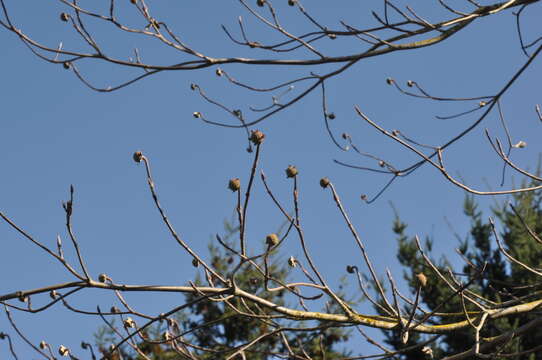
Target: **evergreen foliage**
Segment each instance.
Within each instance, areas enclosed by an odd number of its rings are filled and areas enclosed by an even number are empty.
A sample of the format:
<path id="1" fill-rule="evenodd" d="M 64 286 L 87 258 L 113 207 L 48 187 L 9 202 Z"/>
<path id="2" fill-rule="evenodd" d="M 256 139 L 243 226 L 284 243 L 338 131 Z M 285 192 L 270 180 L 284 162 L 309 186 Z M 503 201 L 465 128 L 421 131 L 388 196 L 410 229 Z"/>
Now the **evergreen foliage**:
<path id="1" fill-rule="evenodd" d="M 469 233 L 460 243 L 458 250 L 465 262 L 461 273 L 454 273 L 455 278 L 461 279 L 468 288 L 496 305 L 501 304 L 512 304 L 520 299 L 525 303 L 539 294 L 542 288 L 539 278 L 520 264 L 509 262 L 499 248 L 495 235 L 498 237 L 505 251 L 524 264 L 536 269 L 541 267 L 542 245 L 531 235 L 526 227 L 532 230 L 537 237 L 542 233 L 542 192 L 524 192 L 514 195 L 509 203 L 495 206 L 491 210 L 496 219 L 495 224 L 502 227 L 493 231 L 492 219 L 487 218 L 479 208 L 473 197 L 469 196 L 464 201 L 464 213 L 470 220 L 471 225 Z M 397 216 L 392 227 L 398 239 L 398 259 L 405 268 L 404 277 L 414 294 L 418 286 L 416 274 L 423 272 L 428 280 L 427 285 L 421 288 L 421 301 L 428 311 L 458 313 L 457 317 L 441 317 L 440 322 L 447 323 L 464 319 L 461 300 L 427 265 L 417 248 L 415 238 L 409 238 L 406 233 L 407 226 Z M 475 331 L 469 327 L 463 330 L 443 335 L 432 349 L 435 358 L 459 353 L 468 350 L 475 341 Z M 542 359 L 542 352 L 526 354 L 521 353 L 542 344 L 542 332 L 534 331 L 518 339 L 512 339 L 504 346 L 496 350 L 506 353 L 517 353 L 514 359 L 537 360 Z M 481 338 L 490 338 L 516 328 L 541 315 L 538 311 L 511 317 L 500 318 L 493 320 L 482 329 Z M 428 337 L 412 333 L 407 344 L 401 344 L 400 331 L 384 332 L 387 343 L 395 349 L 411 346 L 424 341 Z M 451 263 L 445 256 L 438 260 L 432 259 L 442 273 L 451 281 Z M 401 355 L 401 359 L 411 360 L 425 358 L 419 348 Z M 430 253 L 434 241 L 428 237 L 425 241 L 425 250 Z M 465 301 L 467 311 L 478 309 Z"/>
<path id="2" fill-rule="evenodd" d="M 227 302 L 195 301 L 198 295 L 191 293 L 185 295 L 187 303 L 192 303 L 186 309 L 176 314 L 176 320 L 182 333 L 187 333 L 183 337 L 206 352 L 193 348 L 189 349 L 196 353 L 199 359 L 221 359 L 232 353 L 231 349 L 245 344 L 274 328 L 281 327 L 291 327 L 292 331 L 286 332 L 289 345 L 294 353 L 305 354 L 316 360 L 325 360 L 341 359 L 349 355 L 343 350 L 336 350 L 341 344 L 348 340 L 350 333 L 334 324 L 332 329 L 327 327 L 325 322 L 313 323 L 290 322 L 279 319 L 271 321 L 253 316 L 243 316 L 228 306 Z M 211 241 L 209 245 L 209 254 L 212 266 L 218 273 L 227 274 L 236 271 L 235 281 L 240 288 L 262 297 L 279 305 L 287 305 L 287 295 L 284 290 L 274 292 L 266 291 L 262 275 L 252 267 L 246 266 L 236 269 L 238 264 L 227 250 Z M 166 328 L 163 324 L 150 330 L 146 341 L 139 341 L 138 346 L 151 360 L 170 360 L 183 358 L 163 341 Z M 276 359 L 272 354 L 286 352 L 285 346 L 279 335 L 267 336 L 246 352 L 247 360 L 267 360 Z M 111 360 L 144 360 L 143 356 L 137 354 L 127 346 L 123 346 L 120 352 L 108 353 L 108 346 L 118 340 L 110 329 L 102 327 L 95 336 L 102 353 L 108 355 Z M 285 282 L 289 272 L 288 263 L 276 255 L 276 251 L 270 250 L 268 258 L 268 271 L 278 280 Z M 229 300 L 232 305 L 249 313 L 262 315 L 265 310 L 243 302 L 240 298 L 234 297 Z M 231 225 L 230 221 L 225 221 L 225 235 L 220 239 L 233 249 L 233 237 L 238 234 L 239 228 Z M 326 304 L 328 312 L 341 312 L 337 306 Z M 199 275 L 194 283 L 197 286 L 204 286 L 204 282 Z M 301 328 L 307 329 L 300 331 L 294 331 Z"/>

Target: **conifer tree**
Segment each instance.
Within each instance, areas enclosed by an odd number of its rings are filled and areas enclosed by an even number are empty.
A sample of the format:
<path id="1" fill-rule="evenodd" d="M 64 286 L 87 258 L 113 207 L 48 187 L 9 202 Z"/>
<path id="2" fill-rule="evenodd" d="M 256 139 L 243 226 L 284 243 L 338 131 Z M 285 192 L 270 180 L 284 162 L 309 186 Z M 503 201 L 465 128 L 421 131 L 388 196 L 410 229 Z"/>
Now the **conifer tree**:
<path id="1" fill-rule="evenodd" d="M 467 196 L 464 203 L 464 212 L 471 222 L 469 233 L 460 243 L 458 250 L 464 260 L 462 271 L 453 273 L 457 278 L 464 279 L 464 284 L 469 284 L 471 289 L 484 298 L 499 304 L 520 300 L 528 301 L 539 294 L 542 286 L 536 275 L 524 267 L 525 263 L 535 269 L 540 267 L 542 256 L 542 244 L 539 240 L 542 229 L 542 192 L 522 192 L 514 195 L 509 203 L 494 206 L 491 211 L 503 229 L 495 229 L 494 220 L 485 216 L 472 196 Z M 448 321 L 461 320 L 463 316 L 461 298 L 452 292 L 426 264 L 416 245 L 414 238 L 408 238 L 406 231 L 407 225 L 397 216 L 392 227 L 398 238 L 398 259 L 405 268 L 404 278 L 415 293 L 419 281 L 416 275 L 422 273 L 427 277 L 427 285 L 421 288 L 420 295 L 421 301 L 429 311 L 444 313 L 458 313 L 457 319 L 447 318 Z M 435 358 L 467 351 L 475 341 L 475 333 L 471 327 L 442 336 L 432 351 Z M 494 350 L 517 354 L 517 359 L 534 360 L 542 359 L 542 351 L 522 354 L 522 351 L 531 350 L 542 344 L 542 332 L 534 331 L 517 339 L 512 339 L 501 348 Z M 485 325 L 481 334 L 481 338 L 489 338 L 518 327 L 539 316 L 536 312 L 509 317 L 496 319 Z M 397 349 L 423 342 L 425 338 L 417 334 L 412 334 L 407 344 L 403 345 L 400 340 L 399 331 L 385 333 L 387 343 Z M 442 257 L 439 261 L 432 259 L 443 274 L 449 274 L 452 264 L 448 258 Z M 419 348 L 414 351 L 403 354 L 402 359 L 422 359 L 424 355 Z M 507 261 L 499 247 L 512 256 L 519 262 Z M 425 241 L 425 247 L 429 252 L 432 247 L 432 239 L 428 237 Z M 476 310 L 470 304 L 465 303 L 466 310 Z"/>

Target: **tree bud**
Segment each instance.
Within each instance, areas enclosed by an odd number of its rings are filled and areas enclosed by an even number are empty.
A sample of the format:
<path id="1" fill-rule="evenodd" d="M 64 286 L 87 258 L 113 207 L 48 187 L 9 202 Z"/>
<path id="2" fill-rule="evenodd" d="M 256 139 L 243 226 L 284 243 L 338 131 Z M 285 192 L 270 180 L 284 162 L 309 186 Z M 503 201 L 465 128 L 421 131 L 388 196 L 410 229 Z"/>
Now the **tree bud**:
<path id="1" fill-rule="evenodd" d="M 325 189 L 326 188 L 327 188 L 330 183 L 330 181 L 327 177 L 323 177 L 325 178 L 320 179 L 320 186 Z"/>
<path id="2" fill-rule="evenodd" d="M 416 277 L 418 281 L 421 286 L 421 287 L 425 287 L 427 284 L 427 278 L 424 273 L 420 272 L 421 273 L 416 274 Z"/>
<path id="3" fill-rule="evenodd" d="M 235 178 L 230 180 L 229 179 L 228 187 L 230 190 L 234 192 L 239 191 L 241 185 L 240 180 L 239 178 Z"/>
<path id="4" fill-rule="evenodd" d="M 292 165 L 289 165 L 285 171 L 288 178 L 290 178 L 295 177 L 298 173 L 298 171 L 296 167 Z"/>
<path id="5" fill-rule="evenodd" d="M 58 352 L 61 356 L 69 356 L 69 349 L 63 345 L 60 345 Z"/>
<path id="6" fill-rule="evenodd" d="M 525 148 L 527 145 L 528 144 L 524 141 L 520 140 L 519 142 L 513 145 L 512 146 L 512 147 L 517 148 Z"/>
<path id="7" fill-rule="evenodd" d="M 266 236 L 266 243 L 269 247 L 273 247 L 277 245 L 279 243 L 279 239 L 277 235 L 273 233 Z"/>
<path id="8" fill-rule="evenodd" d="M 124 320 L 123 325 L 126 328 L 135 328 L 135 321 L 130 317 L 129 317 Z"/>
<path id="9" fill-rule="evenodd" d="M 297 261 L 295 257 L 294 256 L 290 256 L 288 260 L 288 265 L 291 267 L 296 267 L 297 265 Z"/>
<path id="10" fill-rule="evenodd" d="M 260 145 L 263 141 L 265 137 L 265 134 L 262 132 L 258 130 L 253 130 L 251 133 L 250 140 L 256 145 Z"/>
<path id="11" fill-rule="evenodd" d="M 133 155 L 133 159 L 136 163 L 140 163 L 143 157 L 143 155 L 141 151 L 135 151 Z"/>

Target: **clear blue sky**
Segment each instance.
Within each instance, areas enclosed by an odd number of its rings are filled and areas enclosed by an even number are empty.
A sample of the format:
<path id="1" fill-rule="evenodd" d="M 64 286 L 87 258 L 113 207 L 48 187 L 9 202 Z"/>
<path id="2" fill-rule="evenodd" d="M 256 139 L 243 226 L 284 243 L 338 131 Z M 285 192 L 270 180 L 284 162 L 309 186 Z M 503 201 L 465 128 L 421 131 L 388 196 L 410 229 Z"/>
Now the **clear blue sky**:
<path id="1" fill-rule="evenodd" d="M 0 210 L 46 245 L 54 246 L 57 233 L 69 250 L 61 201 L 67 200 L 70 183 L 75 185 L 74 227 L 92 275 L 104 272 L 122 283 L 186 284 L 195 272 L 188 257 L 168 235 L 148 194 L 143 167 L 133 163 L 132 152 L 142 150 L 150 159 L 160 199 L 181 236 L 202 254 L 206 254 L 210 235 L 221 232 L 224 219 L 231 217 L 235 205 L 234 196 L 226 187 L 229 178 L 240 177 L 246 184 L 251 156 L 247 152 L 244 132 L 209 126 L 191 117 L 196 110 L 217 121 L 227 117 L 199 98 L 188 86 L 194 81 L 215 98 L 249 113 L 248 107 L 268 105 L 270 98 L 243 92 L 214 75 L 214 69 L 163 73 L 111 94 L 93 93 L 62 67 L 40 61 L 12 34 L 2 30 L 0 34 L 0 155 L 2 163 Z M 328 192 L 318 187 L 319 178 L 327 176 L 334 182 L 381 275 L 388 266 L 399 280 L 403 274 L 395 259 L 396 243 L 390 227 L 393 219 L 392 202 L 409 226 L 409 233 L 435 237 L 435 256 L 448 253 L 455 262 L 453 250 L 458 244 L 443 219 L 447 218 L 462 236 L 468 231 L 468 222 L 462 214 L 463 192 L 443 180 L 441 175 L 428 166 L 397 182 L 377 201 L 369 206 L 359 199 L 361 193 L 375 194 L 388 177 L 339 167 L 333 159 L 364 165 L 375 165 L 352 154 L 339 151 L 325 134 L 318 91 L 294 107 L 257 126 L 267 134 L 260 165 L 283 204 L 288 202 L 292 186 L 283 173 L 290 163 L 299 167 L 302 214 L 309 248 L 321 271 L 336 285 L 347 264 L 362 265 L 362 259 Z M 376 154 L 401 167 L 416 159 L 377 133 L 354 114 L 354 105 L 388 129 L 399 129 L 423 143 L 437 144 L 473 121 L 473 116 L 444 121 L 433 117 L 467 110 L 470 104 L 451 105 L 404 97 L 384 82 L 389 76 L 403 83 L 412 78 L 438 96 L 478 96 L 496 93 L 526 59 L 520 50 L 511 11 L 500 15 L 480 20 L 464 32 L 437 46 L 368 59 L 327 83 L 328 107 L 337 115 L 331 126 L 337 135 L 348 131 L 362 150 Z M 237 32 L 236 18 L 242 14 L 254 40 L 276 39 L 235 1 L 168 1 L 155 5 L 154 16 L 167 22 L 197 49 L 214 57 L 234 56 L 261 57 L 266 54 L 232 45 L 220 28 L 221 23 Z M 0 294 L 71 280 L 62 267 L 4 224 L 0 224 Z M 540 149 L 540 122 L 535 118 L 534 105 L 539 102 L 540 67 L 536 62 L 503 100 L 503 107 L 514 141 L 525 140 L 529 146 L 513 153 L 520 165 L 535 167 Z M 448 164 L 452 174 L 460 174 L 468 184 L 483 189 L 499 187 L 501 166 L 482 133 L 486 126 L 503 139 L 497 116 L 492 115 L 474 132 L 450 149 Z M 92 335 L 101 323 L 97 318 L 73 314 L 58 306 L 40 315 L 14 314 L 18 324 L 35 344 L 44 338 L 50 343 L 78 348 L 80 340 L 92 341 Z M 64 47 L 82 47 L 66 24 L 57 19 L 63 8 L 59 2 L 7 1 L 16 25 L 26 33 L 53 46 L 62 40 Z M 276 230 L 283 220 L 257 180 L 248 220 L 248 244 L 256 252 L 262 248 L 265 235 Z M 148 42 L 141 44 L 136 37 L 121 37 L 111 28 L 91 25 L 106 49 L 127 59 L 133 47 L 142 47 L 142 58 L 174 63 L 179 56 Z M 357 1 L 339 6 L 328 2 L 306 6 L 333 29 L 341 19 L 361 27 L 373 24 L 368 7 Z M 260 86 L 319 69 L 227 66 L 223 69 L 238 79 Z M 108 86 L 130 75 L 115 66 L 86 62 L 79 67 L 99 85 Z M 138 309 L 158 313 L 179 302 L 178 295 L 164 297 L 126 296 Z M 109 308 L 115 299 L 101 291 L 88 291 L 70 301 L 85 309 Z M 298 34 L 310 26 L 291 15 L 292 10 L 280 2 L 285 24 Z M 283 257 L 303 255 L 294 236 L 282 250 Z M 335 53 L 351 53 L 361 44 L 335 42 Z M 434 7 L 417 9 L 430 20 L 441 15 Z M 17 350 L 25 359 L 33 356 L 20 341 L 16 341 Z M 3 314 L 0 318 L 0 331 L 13 333 Z M 534 17 L 525 22 L 527 34 L 537 26 Z M 357 342 L 355 351 L 369 352 L 369 346 Z M 6 344 L 0 343 L 0 358 L 7 353 Z M 494 200 L 480 199 L 485 207 Z M 35 297 L 36 306 L 47 299 Z M 513 185 L 509 171 L 506 186 Z"/>

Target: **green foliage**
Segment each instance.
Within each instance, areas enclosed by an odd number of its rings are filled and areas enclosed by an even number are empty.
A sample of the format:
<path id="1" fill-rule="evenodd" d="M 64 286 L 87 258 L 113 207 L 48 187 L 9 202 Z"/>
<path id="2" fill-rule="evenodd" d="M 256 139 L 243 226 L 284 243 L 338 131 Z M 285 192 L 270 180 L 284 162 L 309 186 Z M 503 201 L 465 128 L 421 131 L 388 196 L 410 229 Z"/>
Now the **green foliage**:
<path id="1" fill-rule="evenodd" d="M 348 340 L 349 332 L 333 323 L 319 322 L 296 322 L 280 319 L 264 318 L 270 311 L 233 297 L 226 302 L 218 301 L 195 301 L 200 295 L 193 293 L 185 294 L 185 303 L 192 304 L 175 315 L 181 333 L 187 333 L 182 337 L 188 342 L 195 345 L 200 349 L 189 348 L 199 359 L 217 359 L 224 358 L 226 354 L 231 354 L 231 350 L 281 326 L 296 329 L 305 328 L 305 330 L 284 332 L 291 350 L 296 354 L 309 354 L 313 360 L 324 359 L 330 360 L 343 358 L 349 354 L 343 351 L 334 349 L 340 344 Z M 244 265 L 235 271 L 240 261 L 229 251 L 212 240 L 209 246 L 209 263 L 217 272 L 228 277 L 234 270 L 236 284 L 239 288 L 280 305 L 288 306 L 288 300 L 297 301 L 297 297 L 290 295 L 284 290 L 270 292 L 266 290 L 263 275 L 251 266 Z M 249 360 L 258 360 L 275 359 L 273 354 L 288 353 L 280 335 L 266 336 L 244 353 Z M 137 346 L 152 360 L 167 360 L 180 358 L 178 354 L 164 344 L 140 341 Z M 270 250 L 268 257 L 268 270 L 272 277 L 285 283 L 289 272 L 288 263 L 279 257 L 276 250 Z M 107 353 L 107 344 L 113 344 L 117 339 L 106 327 L 99 329 L 96 339 L 102 353 Z M 220 239 L 233 249 L 240 228 L 232 226 L 231 222 L 225 221 L 225 235 Z M 157 342 L 163 339 L 163 334 L 166 329 L 163 323 L 151 329 L 149 338 Z M 123 360 L 140 360 L 144 358 L 128 347 L 124 346 L 121 351 Z M 327 304 L 326 311 L 340 313 L 341 309 L 335 304 Z M 193 283 L 197 286 L 207 285 L 199 275 Z M 341 284 L 338 295 L 344 297 Z M 274 287 L 277 283 L 269 283 L 269 287 Z M 119 358 L 111 356 L 112 360 Z"/>
<path id="2" fill-rule="evenodd" d="M 536 275 L 517 264 L 508 262 L 497 245 L 490 221 L 486 219 L 473 198 L 469 196 L 464 201 L 464 213 L 471 221 L 469 234 L 460 242 L 459 251 L 466 261 L 461 274 L 455 274 L 465 283 L 470 282 L 469 289 L 497 304 L 523 297 L 526 301 L 538 295 L 542 286 Z M 505 250 L 521 262 L 535 268 L 540 268 L 542 259 L 542 245 L 536 242 L 526 229 L 525 224 L 538 235 L 542 234 L 542 192 L 528 192 L 515 194 L 510 201 L 525 223 L 514 212 L 511 206 L 504 204 L 491 208 L 497 220 L 496 225 L 501 226 L 501 230 L 496 230 Z M 446 323 L 463 320 L 461 301 L 426 264 L 417 248 L 414 238 L 409 238 L 406 233 L 407 226 L 397 216 L 392 226 L 398 241 L 398 259 L 405 268 L 404 277 L 413 293 L 418 286 L 415 274 L 422 272 L 428 277 L 428 284 L 421 289 L 421 303 L 430 311 L 437 311 L 443 313 L 458 313 L 458 316 L 440 317 L 439 322 Z M 461 352 L 470 348 L 475 342 L 473 329 L 469 328 L 442 336 L 433 348 L 434 358 Z M 502 318 L 488 322 L 481 334 L 482 338 L 493 337 L 520 326 L 532 320 L 538 314 L 524 314 L 513 317 Z M 518 339 L 514 339 L 500 350 L 504 353 L 513 353 L 528 350 L 542 343 L 542 332 L 534 331 Z M 396 349 L 414 345 L 428 338 L 413 333 L 405 346 L 400 341 L 399 331 L 385 332 L 386 342 Z M 439 261 L 431 260 L 449 280 L 448 269 L 452 267 L 444 256 Z M 523 355 L 517 355 L 514 359 L 542 360 L 542 352 Z M 402 359 L 423 359 L 422 351 L 416 350 L 402 355 Z M 425 239 L 425 250 L 430 253 L 433 243 L 431 239 Z M 473 305 L 466 303 L 467 310 L 477 310 Z"/>

